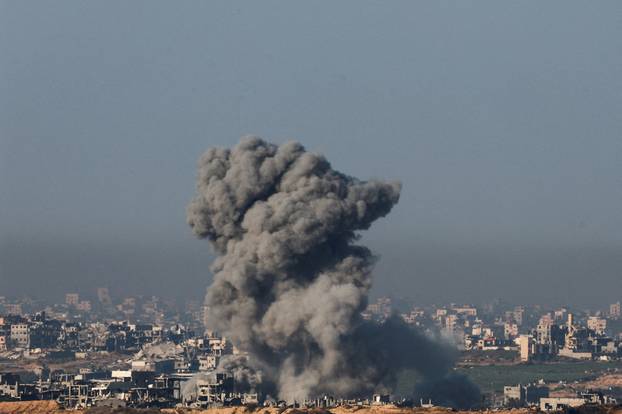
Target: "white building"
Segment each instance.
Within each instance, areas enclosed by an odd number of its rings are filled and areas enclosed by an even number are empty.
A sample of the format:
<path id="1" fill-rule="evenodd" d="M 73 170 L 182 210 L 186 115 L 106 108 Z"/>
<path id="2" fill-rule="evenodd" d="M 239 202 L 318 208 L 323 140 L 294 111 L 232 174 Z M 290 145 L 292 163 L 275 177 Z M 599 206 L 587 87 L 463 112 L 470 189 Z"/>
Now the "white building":
<path id="1" fill-rule="evenodd" d="M 519 340 L 520 358 L 522 362 L 528 362 L 531 358 L 534 353 L 534 341 L 532 335 L 520 335 Z"/>

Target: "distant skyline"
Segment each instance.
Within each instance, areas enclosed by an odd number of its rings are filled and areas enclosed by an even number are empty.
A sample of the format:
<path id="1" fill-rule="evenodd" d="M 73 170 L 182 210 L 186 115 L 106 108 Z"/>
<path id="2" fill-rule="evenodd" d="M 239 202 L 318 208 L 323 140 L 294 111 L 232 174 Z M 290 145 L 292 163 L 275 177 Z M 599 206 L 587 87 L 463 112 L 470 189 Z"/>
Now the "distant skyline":
<path id="1" fill-rule="evenodd" d="M 402 198 L 391 214 L 373 225 L 361 240 L 379 254 L 373 294 L 404 295 L 423 302 L 482 302 L 494 297 L 530 303 L 547 301 L 593 306 L 622 299 L 622 4 L 611 0 L 592 4 L 574 1 L 535 2 L 392 2 L 390 6 L 376 2 L 298 3 L 272 1 L 257 3 L 219 2 L 25 2 L 0 0 L 0 294 L 60 298 L 66 291 L 93 291 L 98 286 L 109 286 L 113 294 L 149 294 L 198 299 L 210 281 L 208 243 L 195 239 L 185 221 L 185 209 L 194 193 L 197 159 L 209 146 L 233 146 L 243 134 L 254 134 L 277 143 L 296 138 L 312 151 L 324 153 L 335 169 L 362 178 L 398 179 L 403 182 Z"/>

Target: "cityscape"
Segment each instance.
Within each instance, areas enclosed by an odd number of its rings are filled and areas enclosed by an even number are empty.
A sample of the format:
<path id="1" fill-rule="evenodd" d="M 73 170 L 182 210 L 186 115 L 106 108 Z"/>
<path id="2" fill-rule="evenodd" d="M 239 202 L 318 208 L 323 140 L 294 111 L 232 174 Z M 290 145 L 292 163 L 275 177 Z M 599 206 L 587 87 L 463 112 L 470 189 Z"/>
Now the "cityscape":
<path id="1" fill-rule="evenodd" d="M 571 0 L 527 1 L 260 1 L 72 0 L 48 1 L 0 0 L 0 414 L 622 414 L 622 1 L 583 2 Z"/>
<path id="2" fill-rule="evenodd" d="M 30 299 L 0 297 L 0 401 L 53 400 L 66 409 L 97 407 L 178 407 L 201 408 L 232 406 L 334 407 L 342 404 L 365 405 L 435 406 L 433 395 L 422 394 L 416 402 L 407 394 L 374 394 L 346 400 L 336 395 L 318 395 L 302 401 L 281 401 L 252 389 L 241 390 L 235 380 L 234 372 L 223 369 L 222 361 L 251 357 L 235 347 L 228 339 L 206 329 L 205 321 L 210 309 L 199 302 L 188 302 L 181 307 L 162 297 L 134 297 L 112 298 L 107 287 L 102 287 L 89 294 L 67 293 L 61 303 L 47 303 Z M 529 382 L 500 384 L 488 390 L 483 382 L 481 400 L 474 409 L 511 408 L 533 406 L 545 411 L 591 404 L 611 405 L 622 397 L 622 323 L 620 303 L 603 304 L 602 309 L 584 310 L 567 307 L 551 308 L 544 305 L 509 305 L 498 299 L 482 305 L 452 304 L 420 307 L 405 300 L 380 297 L 368 305 L 361 314 L 364 320 L 383 325 L 389 318 L 399 318 L 407 325 L 450 343 L 459 355 L 455 370 L 464 372 L 495 367 L 535 369 Z M 584 370 L 576 379 L 567 379 L 563 371 L 559 377 L 538 378 L 537 368 L 559 366 L 570 372 L 574 364 Z"/>

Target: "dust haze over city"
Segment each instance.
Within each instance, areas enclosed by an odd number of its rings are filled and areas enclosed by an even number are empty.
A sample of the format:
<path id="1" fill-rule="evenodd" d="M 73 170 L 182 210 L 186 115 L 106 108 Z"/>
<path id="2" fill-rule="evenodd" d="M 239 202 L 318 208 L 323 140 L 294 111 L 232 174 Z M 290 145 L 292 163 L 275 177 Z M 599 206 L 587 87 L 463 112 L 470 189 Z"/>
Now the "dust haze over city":
<path id="1" fill-rule="evenodd" d="M 617 2 L 353 2 L 66 2 L 48 3 L 0 1 L 0 388 L 8 371 L 24 374 L 22 365 L 2 364 L 33 348 L 133 355 L 130 365 L 183 355 L 194 354 L 176 374 L 182 375 L 178 403 L 193 407 L 209 374 L 232 373 L 235 392 L 257 392 L 260 400 L 300 401 L 324 395 L 347 398 L 406 397 L 458 408 L 497 407 L 501 392 L 463 367 L 574 360 L 619 361 L 622 356 L 622 160 L 622 5 Z M 33 332 L 46 317 L 80 325 L 108 323 L 108 336 L 98 344 L 66 341 L 66 332 L 49 343 L 34 334 L 21 338 L 20 325 Z M 149 323 L 162 338 L 129 342 L 137 325 Z M 97 400 L 90 402 L 59 398 L 62 408 L 78 408 Z M 196 345 L 204 330 L 210 350 Z M 566 398 L 565 392 L 549 387 L 553 397 Z M 603 380 L 597 368 L 589 381 Z"/>

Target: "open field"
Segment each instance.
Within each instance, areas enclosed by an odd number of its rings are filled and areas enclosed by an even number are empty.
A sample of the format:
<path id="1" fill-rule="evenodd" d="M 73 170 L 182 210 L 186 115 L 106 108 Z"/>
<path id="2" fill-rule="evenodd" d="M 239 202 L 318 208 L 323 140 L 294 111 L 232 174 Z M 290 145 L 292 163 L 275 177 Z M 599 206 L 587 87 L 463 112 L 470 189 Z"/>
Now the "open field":
<path id="1" fill-rule="evenodd" d="M 461 367 L 456 371 L 463 373 L 473 380 L 484 392 L 502 392 L 504 385 L 535 382 L 541 379 L 548 383 L 564 381 L 568 383 L 577 381 L 581 382 L 595 379 L 605 374 L 622 370 L 622 361 L 603 362 L 593 361 L 578 361 L 576 362 L 560 362 L 544 364 L 491 365 L 483 366 Z"/>
<path id="2" fill-rule="evenodd" d="M 594 380 L 608 373 L 622 372 L 622 361 L 603 362 L 595 361 L 570 361 L 566 362 L 556 362 L 544 364 L 513 364 L 461 366 L 457 368 L 456 372 L 467 376 L 478 385 L 483 393 L 502 392 L 504 385 L 514 385 L 520 383 L 524 384 L 543 380 L 548 383 L 556 383 L 562 381 L 568 383 L 577 381 L 581 382 Z M 395 395 L 409 396 L 417 383 L 417 374 L 411 371 L 401 373 Z"/>

